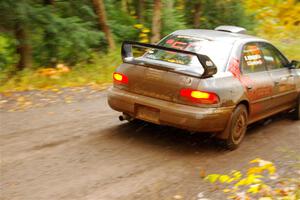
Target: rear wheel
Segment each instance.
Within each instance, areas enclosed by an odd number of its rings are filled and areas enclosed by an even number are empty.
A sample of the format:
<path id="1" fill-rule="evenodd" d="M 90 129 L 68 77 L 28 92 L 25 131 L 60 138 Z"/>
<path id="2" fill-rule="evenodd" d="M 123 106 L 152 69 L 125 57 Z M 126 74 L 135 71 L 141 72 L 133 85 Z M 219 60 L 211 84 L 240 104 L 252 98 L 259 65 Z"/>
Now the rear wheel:
<path id="1" fill-rule="evenodd" d="M 233 112 L 232 116 L 228 123 L 226 129 L 220 134 L 227 137 L 221 141 L 225 146 L 227 149 L 232 150 L 236 149 L 241 143 L 245 135 L 247 129 L 248 119 L 248 114 L 247 109 L 245 105 L 241 104 L 237 106 Z"/>
<path id="2" fill-rule="evenodd" d="M 293 115 L 293 119 L 298 120 L 300 120 L 300 97 L 299 95 L 297 102 L 296 107 L 292 114 Z"/>

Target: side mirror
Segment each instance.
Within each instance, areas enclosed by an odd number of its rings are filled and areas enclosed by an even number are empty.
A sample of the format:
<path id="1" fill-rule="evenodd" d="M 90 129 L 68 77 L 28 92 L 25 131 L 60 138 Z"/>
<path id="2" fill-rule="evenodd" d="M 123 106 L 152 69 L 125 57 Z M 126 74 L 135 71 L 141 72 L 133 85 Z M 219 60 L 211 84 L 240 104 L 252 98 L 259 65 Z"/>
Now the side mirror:
<path id="1" fill-rule="evenodd" d="M 300 69 L 300 62 L 295 60 L 293 60 L 289 63 L 288 67 L 291 69 Z"/>

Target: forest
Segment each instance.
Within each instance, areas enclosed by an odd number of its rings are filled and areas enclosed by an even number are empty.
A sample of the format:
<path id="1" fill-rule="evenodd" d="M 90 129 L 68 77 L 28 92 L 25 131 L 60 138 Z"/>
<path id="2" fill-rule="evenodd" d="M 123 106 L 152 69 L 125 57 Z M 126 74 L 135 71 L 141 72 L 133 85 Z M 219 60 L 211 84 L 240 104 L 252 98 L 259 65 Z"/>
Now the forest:
<path id="1" fill-rule="evenodd" d="M 64 0 L 1 0 L 0 5 L 0 91 L 27 90 L 86 85 L 86 84 L 99 85 L 110 81 L 112 72 L 121 61 L 120 56 L 120 45 L 125 39 L 147 43 L 155 43 L 168 34 L 179 29 L 212 29 L 219 25 L 233 25 L 245 27 L 249 34 L 258 35 L 273 42 L 291 59 L 300 59 L 300 0 L 294 0 L 74 0 L 70 1 Z"/>

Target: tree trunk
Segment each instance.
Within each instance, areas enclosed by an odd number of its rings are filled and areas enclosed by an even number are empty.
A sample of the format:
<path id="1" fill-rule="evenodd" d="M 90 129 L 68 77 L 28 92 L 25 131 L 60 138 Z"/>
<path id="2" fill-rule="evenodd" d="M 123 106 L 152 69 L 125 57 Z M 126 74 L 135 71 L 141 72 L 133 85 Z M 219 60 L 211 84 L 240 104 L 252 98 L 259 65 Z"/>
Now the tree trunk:
<path id="1" fill-rule="evenodd" d="M 103 1 L 104 0 L 92 0 L 94 7 L 96 13 L 98 17 L 98 21 L 101 29 L 104 33 L 109 46 L 110 50 L 114 50 L 115 48 L 115 43 L 112 34 L 108 25 L 107 22 L 105 8 Z"/>
<path id="2" fill-rule="evenodd" d="M 161 36 L 160 34 L 161 30 L 161 13 L 162 1 L 160 0 L 154 0 L 153 14 L 152 23 L 152 33 L 151 42 L 154 43 L 159 41 Z"/>
<path id="3" fill-rule="evenodd" d="M 144 22 L 144 14 L 145 4 L 145 0 L 138 0 L 138 7 L 137 11 L 138 9 L 137 15 L 140 23 L 143 24 Z"/>
<path id="4" fill-rule="evenodd" d="M 32 49 L 28 39 L 28 34 L 24 27 L 18 22 L 16 22 L 15 27 L 15 36 L 18 42 L 16 49 L 16 51 L 19 56 L 19 60 L 17 66 L 17 70 L 20 71 L 24 69 L 24 68 L 28 68 L 32 66 Z"/>
<path id="5" fill-rule="evenodd" d="M 48 63 L 44 63 L 45 66 L 49 66 L 54 67 L 57 65 L 57 46 L 52 40 L 55 36 L 53 33 L 46 28 L 44 34 L 44 46 L 47 50 L 47 54 L 49 58 L 50 59 L 46 62 Z M 51 12 L 54 12 L 53 9 L 55 2 L 55 0 L 44 0 L 44 5 L 47 6 L 52 6 Z"/>
<path id="6" fill-rule="evenodd" d="M 194 28 L 200 28 L 200 22 L 201 6 L 201 2 L 197 2 L 194 6 L 194 13 L 193 22 Z"/>

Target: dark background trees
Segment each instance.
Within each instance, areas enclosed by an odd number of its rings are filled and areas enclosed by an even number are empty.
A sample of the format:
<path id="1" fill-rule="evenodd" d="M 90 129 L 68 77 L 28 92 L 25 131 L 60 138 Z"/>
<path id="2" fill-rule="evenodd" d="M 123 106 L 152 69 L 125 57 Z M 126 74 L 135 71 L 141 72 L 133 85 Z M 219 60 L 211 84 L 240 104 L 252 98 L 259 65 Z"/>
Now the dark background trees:
<path id="1" fill-rule="evenodd" d="M 271 22 L 277 21 L 283 27 L 295 32 L 300 23 L 296 21 L 297 17 L 288 17 L 287 13 L 298 15 L 299 2 L 280 0 L 276 2 L 262 1 L 259 5 L 262 9 L 257 9 L 257 3 L 249 0 L 226 0 L 222 1 L 200 0 L 74 0 L 70 1 L 64 0 L 7 0 L 0 2 L 0 71 L 8 67 L 19 71 L 25 68 L 54 67 L 58 63 L 64 63 L 71 66 L 79 62 L 89 61 L 93 52 L 107 52 L 117 50 L 122 40 L 136 40 L 156 42 L 164 36 L 177 29 L 192 28 L 207 28 L 211 29 L 222 24 L 242 26 L 252 31 L 258 31 L 270 32 L 272 28 L 276 31 L 276 23 L 271 27 L 267 27 L 270 23 L 262 24 L 267 18 Z M 286 18 L 281 23 L 281 19 L 284 15 Z"/>

